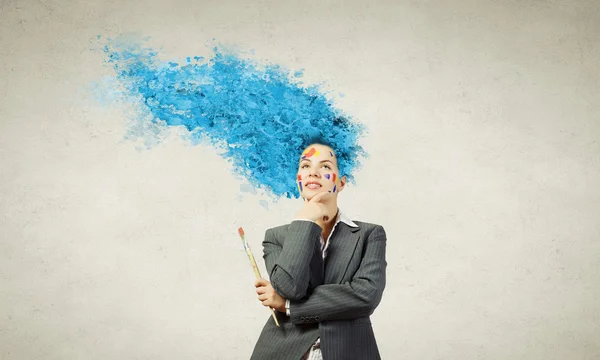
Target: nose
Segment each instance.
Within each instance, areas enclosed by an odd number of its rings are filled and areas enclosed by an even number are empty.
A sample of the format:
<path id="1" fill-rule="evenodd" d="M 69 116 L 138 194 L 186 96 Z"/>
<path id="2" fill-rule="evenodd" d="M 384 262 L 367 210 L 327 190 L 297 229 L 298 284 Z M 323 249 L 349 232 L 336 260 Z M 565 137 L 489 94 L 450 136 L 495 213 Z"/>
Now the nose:
<path id="1" fill-rule="evenodd" d="M 311 170 L 309 172 L 309 177 L 312 176 L 318 177 L 319 174 L 317 170 L 315 169 L 317 168 L 311 168 Z"/>

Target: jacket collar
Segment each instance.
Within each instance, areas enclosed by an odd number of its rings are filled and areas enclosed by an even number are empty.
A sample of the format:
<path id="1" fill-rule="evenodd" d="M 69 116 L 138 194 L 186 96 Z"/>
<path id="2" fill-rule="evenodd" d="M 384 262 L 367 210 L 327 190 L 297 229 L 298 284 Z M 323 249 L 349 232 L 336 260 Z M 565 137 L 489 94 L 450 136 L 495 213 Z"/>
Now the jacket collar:
<path id="1" fill-rule="evenodd" d="M 341 221 L 351 227 L 358 227 L 358 225 L 356 224 L 339 209 L 339 206 L 338 209 L 338 215 L 336 220 L 336 224 Z"/>

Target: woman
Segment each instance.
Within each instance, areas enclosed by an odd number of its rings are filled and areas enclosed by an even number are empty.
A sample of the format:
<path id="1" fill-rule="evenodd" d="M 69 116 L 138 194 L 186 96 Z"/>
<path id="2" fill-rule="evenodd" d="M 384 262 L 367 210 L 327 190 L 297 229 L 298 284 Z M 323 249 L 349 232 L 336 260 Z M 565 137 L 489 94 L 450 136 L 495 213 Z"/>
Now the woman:
<path id="1" fill-rule="evenodd" d="M 337 360 L 362 360 L 381 359 L 369 317 L 381 301 L 386 281 L 386 233 L 381 225 L 351 220 L 338 209 L 337 200 L 346 183 L 346 176 L 340 177 L 334 148 L 322 140 L 306 146 L 300 157 L 297 175 L 298 189 L 305 202 L 291 223 L 266 230 L 263 246 L 264 258 L 270 281 L 262 279 L 256 281 L 255 286 L 259 301 L 265 306 L 275 309 L 280 328 L 270 316 L 255 346 L 251 360 L 288 360 L 314 359 Z"/>

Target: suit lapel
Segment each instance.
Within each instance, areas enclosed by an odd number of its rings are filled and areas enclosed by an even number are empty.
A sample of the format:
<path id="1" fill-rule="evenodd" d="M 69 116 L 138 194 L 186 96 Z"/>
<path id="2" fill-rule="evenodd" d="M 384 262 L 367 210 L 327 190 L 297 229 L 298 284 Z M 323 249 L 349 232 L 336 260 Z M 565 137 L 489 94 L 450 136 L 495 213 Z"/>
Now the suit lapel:
<path id="1" fill-rule="evenodd" d="M 329 241 L 330 241 L 327 251 L 327 255 L 325 259 L 325 284 L 330 283 L 336 284 L 341 282 L 345 274 L 360 237 L 359 227 L 351 227 L 343 222 L 339 222 Z"/>

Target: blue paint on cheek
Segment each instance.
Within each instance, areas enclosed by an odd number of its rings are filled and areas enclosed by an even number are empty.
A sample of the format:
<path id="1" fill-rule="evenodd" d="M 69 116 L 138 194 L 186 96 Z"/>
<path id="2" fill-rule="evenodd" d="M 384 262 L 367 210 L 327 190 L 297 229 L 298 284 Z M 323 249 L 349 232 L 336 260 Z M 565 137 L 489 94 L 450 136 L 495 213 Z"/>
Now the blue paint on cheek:
<path id="1" fill-rule="evenodd" d="M 321 136 L 334 144 L 340 172 L 348 175 L 348 181 L 353 181 L 352 173 L 359 165 L 358 155 L 369 156 L 356 142 L 366 129 L 363 125 L 352 121 L 331 104 L 316 86 L 306 87 L 296 80 L 303 75 L 299 71 L 291 75 L 277 65 L 267 64 L 260 65 L 236 55 L 225 53 L 214 47 L 212 57 L 187 56 L 183 63 L 159 61 L 157 52 L 142 46 L 141 42 L 114 40 L 107 40 L 103 50 L 109 63 L 116 72 L 112 83 L 117 84 L 121 93 L 139 109 L 136 120 L 142 129 L 150 129 L 155 133 L 157 127 L 179 126 L 185 128 L 191 141 L 196 144 L 206 141 L 231 163 L 236 174 L 247 179 L 252 186 L 269 190 L 274 196 L 290 198 L 297 195 L 294 181 L 298 160 L 307 139 L 313 136 Z"/>

